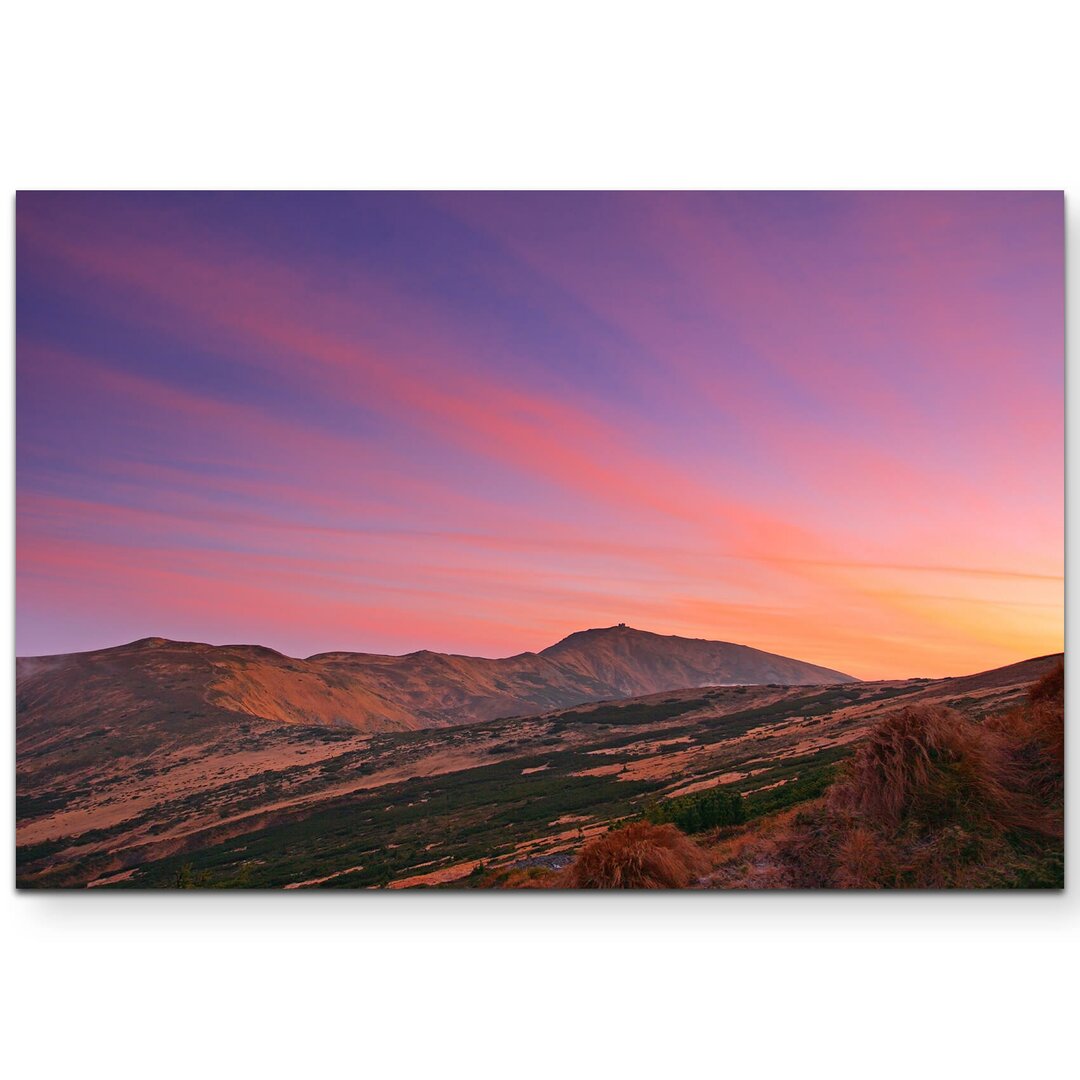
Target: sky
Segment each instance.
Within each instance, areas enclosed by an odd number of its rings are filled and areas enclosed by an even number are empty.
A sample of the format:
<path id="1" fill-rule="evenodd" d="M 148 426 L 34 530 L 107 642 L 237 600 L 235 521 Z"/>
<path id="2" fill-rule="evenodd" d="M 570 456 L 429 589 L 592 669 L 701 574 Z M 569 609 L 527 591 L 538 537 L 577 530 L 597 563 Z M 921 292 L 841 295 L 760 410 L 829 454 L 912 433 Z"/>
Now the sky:
<path id="1" fill-rule="evenodd" d="M 1062 193 L 19 193 L 16 208 L 17 652 L 28 656 L 99 648 L 149 636 L 222 643 L 261 643 L 298 657 L 337 649 L 399 654 L 423 648 L 494 657 L 543 648 L 574 630 L 623 622 L 655 632 L 738 642 L 871 678 L 959 675 L 1062 649 L 1063 635 L 1064 273 Z"/>

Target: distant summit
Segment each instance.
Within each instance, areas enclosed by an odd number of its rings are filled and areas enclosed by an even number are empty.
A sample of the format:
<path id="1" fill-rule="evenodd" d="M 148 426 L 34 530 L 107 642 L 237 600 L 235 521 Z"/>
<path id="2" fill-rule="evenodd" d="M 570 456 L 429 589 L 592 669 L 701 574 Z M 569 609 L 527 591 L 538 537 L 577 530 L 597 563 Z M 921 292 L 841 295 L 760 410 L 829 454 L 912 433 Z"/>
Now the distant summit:
<path id="1" fill-rule="evenodd" d="M 722 684 L 752 684 L 773 683 L 785 685 L 830 684 L 856 681 L 845 673 L 733 643 L 660 635 L 620 625 L 575 632 L 539 654 L 582 677 L 597 680 L 618 691 L 614 696 L 634 696 L 673 689 Z"/>

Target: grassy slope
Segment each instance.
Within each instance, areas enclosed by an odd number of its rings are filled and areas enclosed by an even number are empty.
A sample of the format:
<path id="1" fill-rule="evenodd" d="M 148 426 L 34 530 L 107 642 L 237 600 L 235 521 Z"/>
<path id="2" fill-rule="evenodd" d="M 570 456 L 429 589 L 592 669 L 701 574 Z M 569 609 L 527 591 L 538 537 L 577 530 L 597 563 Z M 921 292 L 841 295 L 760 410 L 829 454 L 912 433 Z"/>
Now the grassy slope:
<path id="1" fill-rule="evenodd" d="M 965 684 L 959 696 L 950 680 L 808 688 L 732 687 L 660 695 L 644 700 L 575 708 L 533 719 L 496 721 L 445 731 L 384 735 L 359 743 L 321 733 L 320 761 L 256 772 L 161 802 L 108 828 L 19 847 L 20 884 L 80 886 L 100 876 L 133 870 L 117 887 L 176 885 L 272 887 L 311 881 L 324 888 L 375 886 L 477 861 L 503 866 L 573 850 L 612 821 L 640 812 L 648 801 L 679 790 L 685 783 L 724 784 L 747 795 L 751 815 L 767 814 L 820 793 L 836 762 L 847 756 L 874 719 L 908 699 L 967 700 L 959 705 L 980 711 L 1005 709 L 1032 676 L 1027 672 Z M 207 821 L 197 832 L 182 835 L 200 815 Z M 419 774 L 393 779 L 404 765 Z"/>

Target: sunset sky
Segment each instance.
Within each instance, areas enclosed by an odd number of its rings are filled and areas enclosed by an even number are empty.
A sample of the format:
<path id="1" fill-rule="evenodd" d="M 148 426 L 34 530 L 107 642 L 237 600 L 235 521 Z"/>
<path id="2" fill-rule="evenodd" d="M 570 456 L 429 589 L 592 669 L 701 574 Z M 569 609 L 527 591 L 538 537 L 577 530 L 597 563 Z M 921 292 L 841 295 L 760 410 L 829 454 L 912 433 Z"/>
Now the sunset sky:
<path id="1" fill-rule="evenodd" d="M 218 643 L 257 642 L 297 656 L 333 649 L 402 653 L 422 648 L 494 656 L 543 648 L 573 630 L 622 622 L 659 632 L 740 642 L 868 677 L 962 674 L 1061 649 L 1063 637 L 1063 201 L 1061 193 L 29 194 L 17 198 L 17 648 L 21 656 L 97 648 L 151 635 Z"/>

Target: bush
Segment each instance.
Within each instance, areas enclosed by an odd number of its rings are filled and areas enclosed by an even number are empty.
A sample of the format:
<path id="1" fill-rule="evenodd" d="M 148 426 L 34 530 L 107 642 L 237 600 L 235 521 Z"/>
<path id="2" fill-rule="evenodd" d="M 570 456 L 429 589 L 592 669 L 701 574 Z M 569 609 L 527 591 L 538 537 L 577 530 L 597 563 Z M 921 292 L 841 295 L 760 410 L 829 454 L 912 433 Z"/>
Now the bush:
<path id="1" fill-rule="evenodd" d="M 567 872 L 565 882 L 566 887 L 584 889 L 645 889 L 684 888 L 693 883 L 709 870 L 710 864 L 701 849 L 671 824 L 656 825 L 645 822 L 635 822 L 623 828 L 614 829 L 585 846 Z"/>
<path id="2" fill-rule="evenodd" d="M 736 792 L 716 788 L 705 792 L 664 800 L 651 804 L 645 811 L 646 820 L 654 824 L 672 823 L 685 833 L 695 833 L 718 827 L 743 823 L 747 816 L 743 798 Z"/>

